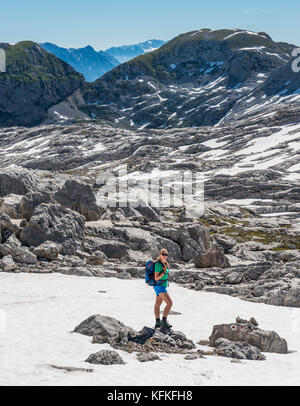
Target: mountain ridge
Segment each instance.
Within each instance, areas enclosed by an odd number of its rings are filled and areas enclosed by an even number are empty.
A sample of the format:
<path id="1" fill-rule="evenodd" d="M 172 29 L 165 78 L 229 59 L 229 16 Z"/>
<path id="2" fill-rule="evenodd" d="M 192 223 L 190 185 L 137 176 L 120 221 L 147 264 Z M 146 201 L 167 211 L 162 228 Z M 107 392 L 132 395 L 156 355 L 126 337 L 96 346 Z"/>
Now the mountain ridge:
<path id="1" fill-rule="evenodd" d="M 153 128 L 187 127 L 216 124 L 227 116 L 238 101 L 246 97 L 264 82 L 272 72 L 289 64 L 294 45 L 281 42 L 274 42 L 268 34 L 237 29 L 227 30 L 215 30 L 204 29 L 179 35 L 155 51 L 138 57 L 113 69 L 91 85 L 85 87 L 83 95 L 88 107 L 83 110 L 97 118 L 109 117 L 112 122 L 126 122 L 131 126 Z"/>

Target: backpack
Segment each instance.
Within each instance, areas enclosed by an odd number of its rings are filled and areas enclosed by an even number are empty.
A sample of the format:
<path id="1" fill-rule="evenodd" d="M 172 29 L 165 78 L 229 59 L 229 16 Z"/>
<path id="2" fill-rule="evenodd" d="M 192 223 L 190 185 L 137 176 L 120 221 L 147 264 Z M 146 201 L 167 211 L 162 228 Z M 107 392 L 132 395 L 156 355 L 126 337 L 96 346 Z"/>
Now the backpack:
<path id="1" fill-rule="evenodd" d="M 146 263 L 145 270 L 145 282 L 150 286 L 156 286 L 161 285 L 162 282 L 160 281 L 155 281 L 155 277 L 154 277 L 156 261 L 155 261 L 151 259 Z"/>

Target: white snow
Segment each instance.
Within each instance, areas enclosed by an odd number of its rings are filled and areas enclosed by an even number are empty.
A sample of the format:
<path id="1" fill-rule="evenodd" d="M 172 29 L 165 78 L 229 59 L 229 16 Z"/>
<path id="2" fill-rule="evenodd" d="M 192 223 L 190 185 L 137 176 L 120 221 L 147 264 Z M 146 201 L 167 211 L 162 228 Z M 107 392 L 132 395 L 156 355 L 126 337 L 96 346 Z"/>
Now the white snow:
<path id="1" fill-rule="evenodd" d="M 75 326 L 90 316 L 96 314 L 110 315 L 139 331 L 144 325 L 152 326 L 154 322 L 153 317 L 154 294 L 152 288 L 147 287 L 142 280 L 127 280 L 79 277 L 56 274 L 43 275 L 31 274 L 12 274 L 0 273 L 0 313 L 3 319 L 6 314 L 7 329 L 5 333 L 4 322 L 0 331 L 0 385 L 94 385 L 98 386 L 109 385 L 125 386 L 130 385 L 235 385 L 299 385 L 300 345 L 300 309 L 277 307 L 243 301 L 229 296 L 188 290 L 173 283 L 169 289 L 174 302 L 173 310 L 183 313 L 179 316 L 169 316 L 175 330 L 181 330 L 195 342 L 208 338 L 214 324 L 234 322 L 236 316 L 247 318 L 253 316 L 259 321 L 262 328 L 276 331 L 288 341 L 289 347 L 293 352 L 287 355 L 266 354 L 267 361 L 244 361 L 240 364 L 233 364 L 226 358 L 209 356 L 195 361 L 185 361 L 183 355 L 161 355 L 162 361 L 151 362 L 146 365 L 135 360 L 137 355 L 119 351 L 127 365 L 107 366 L 90 365 L 84 362 L 89 355 L 102 349 L 110 349 L 109 345 L 91 344 L 91 338 L 71 332 Z M 94 372 L 68 372 L 51 368 L 49 364 L 66 367 L 93 368 Z"/>

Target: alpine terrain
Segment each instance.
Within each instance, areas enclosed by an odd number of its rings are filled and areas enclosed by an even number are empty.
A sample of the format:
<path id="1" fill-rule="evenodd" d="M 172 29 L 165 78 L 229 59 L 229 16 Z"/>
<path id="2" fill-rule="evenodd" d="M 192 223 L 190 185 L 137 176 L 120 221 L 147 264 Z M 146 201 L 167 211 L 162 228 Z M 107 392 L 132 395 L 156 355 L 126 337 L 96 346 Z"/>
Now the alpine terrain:
<path id="1" fill-rule="evenodd" d="M 67 63 L 34 42 L 0 45 L 6 51 L 7 71 L 0 76 L 0 385 L 149 385 L 149 373 L 153 378 L 152 385 L 299 385 L 300 279 L 300 74 L 292 69 L 294 45 L 273 41 L 268 34 L 235 29 L 217 30 L 204 29 L 180 35 L 158 49 L 125 62 L 91 83 Z M 154 329 L 154 290 L 145 284 L 145 263 L 151 258 L 156 258 L 161 248 L 168 250 L 170 267 L 168 291 L 175 302 L 168 319 L 173 329 Z M 188 198 L 180 207 L 162 193 L 186 190 L 180 181 L 187 172 L 198 175 L 193 185 L 198 194 L 197 216 Z M 161 199 L 159 205 L 147 198 L 152 187 L 152 180 Z M 131 193 L 129 204 L 124 204 L 127 192 L 119 181 L 126 182 Z M 149 47 L 158 47 L 154 41 Z"/>

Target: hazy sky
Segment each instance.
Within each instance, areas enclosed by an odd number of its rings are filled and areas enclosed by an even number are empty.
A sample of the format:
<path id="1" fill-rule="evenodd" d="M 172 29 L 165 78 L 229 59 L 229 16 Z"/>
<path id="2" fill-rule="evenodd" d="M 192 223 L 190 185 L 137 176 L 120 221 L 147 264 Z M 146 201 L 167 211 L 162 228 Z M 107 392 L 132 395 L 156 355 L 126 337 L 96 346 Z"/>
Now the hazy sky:
<path id="1" fill-rule="evenodd" d="M 52 42 L 62 46 L 75 48 L 88 45 L 92 45 L 96 50 L 105 49 L 112 46 L 137 43 L 154 38 L 168 40 L 181 33 L 204 28 L 216 29 L 221 28 L 241 28 L 256 31 L 264 31 L 270 34 L 274 40 L 289 42 L 300 46 L 300 0 L 252 0 L 244 1 L 238 0 L 148 0 L 42 0 L 10 0 L 6 2 L 0 0 L 0 42 L 14 43 L 23 40 L 32 40 L 38 42 Z"/>

